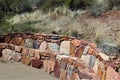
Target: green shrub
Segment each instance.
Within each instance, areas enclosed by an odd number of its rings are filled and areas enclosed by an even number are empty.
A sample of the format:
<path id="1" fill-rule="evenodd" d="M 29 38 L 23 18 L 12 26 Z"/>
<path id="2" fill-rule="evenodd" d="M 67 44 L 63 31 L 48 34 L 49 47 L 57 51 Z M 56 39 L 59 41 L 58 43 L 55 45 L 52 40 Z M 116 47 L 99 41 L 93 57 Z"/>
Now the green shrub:
<path id="1" fill-rule="evenodd" d="M 97 27 L 95 35 L 95 39 L 96 43 L 100 43 L 101 41 L 105 39 L 105 31 L 103 27 L 103 25 L 98 24 L 99 27 Z"/>
<path id="2" fill-rule="evenodd" d="M 47 11 L 50 9 L 53 9 L 59 6 L 64 6 L 68 8 L 69 8 L 69 7 L 71 0 L 46 0 L 43 5 L 42 8 L 42 10 Z"/>
<path id="3" fill-rule="evenodd" d="M 119 9 L 120 11 L 120 0 L 110 0 L 110 1 L 112 8 L 116 7 L 118 11 Z"/>
<path id="4" fill-rule="evenodd" d="M 72 10 L 85 9 L 90 6 L 92 0 L 46 0 L 42 8 L 43 10 L 47 10 L 51 8 L 55 8 L 59 6 L 64 6 L 71 9 Z"/>
<path id="5" fill-rule="evenodd" d="M 75 10 L 81 9 L 85 9 L 91 5 L 91 1 L 93 0 L 71 0 L 70 7 L 70 9 Z"/>
<path id="6" fill-rule="evenodd" d="M 76 37 L 78 39 L 82 39 L 84 36 L 84 34 L 80 34 L 76 31 L 72 31 L 71 36 Z"/>
<path id="7" fill-rule="evenodd" d="M 4 14 L 1 10 L 0 13 L 0 25 L 2 25 L 2 23 L 4 20 Z"/>
<path id="8" fill-rule="evenodd" d="M 109 0 L 102 0 L 104 1 L 100 0 L 93 0 L 92 4 L 91 5 L 91 9 L 90 7 L 91 11 L 91 14 L 94 16 L 99 16 L 103 13 L 111 9 L 111 4 Z"/>
<path id="9" fill-rule="evenodd" d="M 11 32 L 12 30 L 11 24 L 9 22 L 3 21 L 1 24 L 0 30 L 0 34 L 3 34 Z"/>

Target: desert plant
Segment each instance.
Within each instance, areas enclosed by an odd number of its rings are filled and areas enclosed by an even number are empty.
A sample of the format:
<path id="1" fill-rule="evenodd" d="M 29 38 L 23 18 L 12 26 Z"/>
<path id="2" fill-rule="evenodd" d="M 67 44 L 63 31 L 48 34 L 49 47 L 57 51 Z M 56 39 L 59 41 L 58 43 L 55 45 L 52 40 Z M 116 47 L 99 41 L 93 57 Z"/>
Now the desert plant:
<path id="1" fill-rule="evenodd" d="M 4 12 L 0 11 L 0 26 L 1 24 L 4 20 Z"/>
<path id="2" fill-rule="evenodd" d="M 85 9 L 91 5 L 91 1 L 93 0 L 71 0 L 70 7 L 70 9 L 75 10 L 81 9 Z"/>
<path id="3" fill-rule="evenodd" d="M 105 31 L 104 31 L 103 27 L 100 26 L 98 27 L 97 28 L 95 36 L 95 40 L 97 44 L 98 42 L 98 44 L 103 40 L 105 35 Z"/>
<path id="4" fill-rule="evenodd" d="M 3 21 L 0 28 L 0 34 L 8 33 L 12 31 L 12 28 L 10 23 L 6 21 Z"/>
<path id="5" fill-rule="evenodd" d="M 109 10 L 110 10 L 111 7 L 110 2 L 109 0 L 93 0 L 92 4 L 91 5 L 91 9 L 90 7 L 91 13 L 92 15 L 97 17 L 98 16 L 99 16 L 103 13 Z"/>
<path id="6" fill-rule="evenodd" d="M 80 34 L 80 33 L 76 31 L 72 31 L 71 36 L 76 37 L 78 39 L 82 39 L 84 36 L 84 34 Z"/>
<path id="7" fill-rule="evenodd" d="M 112 8 L 116 7 L 118 11 L 119 9 L 120 11 L 120 0 L 110 0 L 110 1 Z"/>

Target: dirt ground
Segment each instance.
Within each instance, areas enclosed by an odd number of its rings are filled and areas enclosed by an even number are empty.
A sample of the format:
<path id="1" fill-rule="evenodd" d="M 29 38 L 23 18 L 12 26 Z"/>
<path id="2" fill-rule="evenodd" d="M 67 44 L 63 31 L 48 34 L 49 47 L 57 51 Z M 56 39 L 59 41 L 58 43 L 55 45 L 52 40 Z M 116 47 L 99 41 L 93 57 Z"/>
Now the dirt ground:
<path id="1" fill-rule="evenodd" d="M 30 66 L 23 65 L 23 64 L 19 62 L 9 61 L 4 60 L 0 58 L 0 80 L 60 80 L 56 78 L 52 75 L 50 75 L 42 69 L 37 69 Z"/>

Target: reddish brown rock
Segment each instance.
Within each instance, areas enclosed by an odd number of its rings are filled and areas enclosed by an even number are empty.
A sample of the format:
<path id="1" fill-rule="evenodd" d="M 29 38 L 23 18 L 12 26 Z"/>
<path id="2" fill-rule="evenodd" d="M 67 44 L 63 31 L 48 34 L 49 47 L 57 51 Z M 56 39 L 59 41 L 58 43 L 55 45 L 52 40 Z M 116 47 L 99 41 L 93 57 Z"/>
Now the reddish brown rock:
<path id="1" fill-rule="evenodd" d="M 75 46 L 71 44 L 70 47 L 70 55 L 73 57 L 75 57 L 75 51 L 76 47 Z"/>
<path id="2" fill-rule="evenodd" d="M 0 43 L 0 49 L 4 49 L 6 47 L 6 43 Z"/>
<path id="3" fill-rule="evenodd" d="M 69 40 L 69 37 L 65 36 L 62 36 L 60 40 L 63 41 L 65 41 Z"/>
<path id="4" fill-rule="evenodd" d="M 81 44 L 84 44 L 82 45 L 87 46 L 89 42 L 85 41 L 86 40 L 81 40 Z"/>
<path id="5" fill-rule="evenodd" d="M 10 41 L 12 37 L 8 35 L 5 35 L 4 40 L 5 43 L 9 43 L 9 41 Z"/>
<path id="6" fill-rule="evenodd" d="M 24 47 L 23 49 L 22 47 L 22 55 L 24 56 L 28 56 L 29 52 L 29 49 Z"/>
<path id="7" fill-rule="evenodd" d="M 22 39 L 19 45 L 20 46 L 24 46 L 25 45 L 25 41 L 23 40 Z"/>
<path id="8" fill-rule="evenodd" d="M 102 77 L 102 69 L 99 67 L 98 66 L 97 74 L 101 79 Z"/>
<path id="9" fill-rule="evenodd" d="M 47 71 L 48 67 L 49 60 L 44 60 L 43 63 L 43 67 L 44 71 Z"/>
<path id="10" fill-rule="evenodd" d="M 54 69 L 55 62 L 50 60 L 48 60 L 47 59 L 46 68 L 47 73 L 51 73 L 55 70 Z"/>
<path id="11" fill-rule="evenodd" d="M 22 38 L 20 37 L 15 37 L 17 38 L 12 38 L 9 43 L 12 44 L 16 45 L 20 45 L 20 44 L 22 40 Z"/>
<path id="12" fill-rule="evenodd" d="M 120 76 L 113 68 L 109 67 L 107 67 L 106 76 L 106 80 L 120 80 Z"/>
<path id="13" fill-rule="evenodd" d="M 74 39 L 76 40 L 72 40 L 71 42 L 74 46 L 78 47 L 76 46 L 80 46 L 81 42 L 80 40 Z"/>
<path id="14" fill-rule="evenodd" d="M 51 61 L 55 61 L 56 59 L 56 57 L 57 53 L 53 52 L 51 52 L 50 55 L 50 59 Z"/>
<path id="15" fill-rule="evenodd" d="M 32 67 L 39 68 L 41 68 L 43 65 L 43 61 L 35 59 L 32 59 L 31 63 L 32 65 Z"/>
<path id="16" fill-rule="evenodd" d="M 92 55 L 94 54 L 94 49 L 93 48 L 89 48 L 88 52 L 91 56 Z"/>
<path id="17" fill-rule="evenodd" d="M 75 57 L 79 57 L 79 59 L 82 55 L 84 50 L 84 46 L 80 46 L 76 51 Z"/>
<path id="18" fill-rule="evenodd" d="M 61 64 L 60 61 L 55 61 L 54 72 L 54 76 L 57 78 L 61 77 L 60 76 L 60 72 L 61 74 L 60 69 Z"/>
<path id="19" fill-rule="evenodd" d="M 60 80 L 66 80 L 66 76 L 67 74 L 66 70 L 62 69 L 61 68 Z"/>
<path id="20" fill-rule="evenodd" d="M 35 59 L 38 59 L 39 61 L 40 57 L 40 51 L 39 50 L 35 50 Z"/>
<path id="21" fill-rule="evenodd" d="M 29 66 L 31 63 L 31 59 L 28 57 L 22 56 L 21 62 L 26 65 Z"/>
<path id="22" fill-rule="evenodd" d="M 97 48 L 97 45 L 93 43 L 89 43 L 89 46 L 93 48 Z"/>
<path id="23" fill-rule="evenodd" d="M 110 61 L 106 61 L 105 64 L 106 67 L 108 67 L 108 66 L 113 68 L 114 70 L 116 67 L 117 66 Z"/>

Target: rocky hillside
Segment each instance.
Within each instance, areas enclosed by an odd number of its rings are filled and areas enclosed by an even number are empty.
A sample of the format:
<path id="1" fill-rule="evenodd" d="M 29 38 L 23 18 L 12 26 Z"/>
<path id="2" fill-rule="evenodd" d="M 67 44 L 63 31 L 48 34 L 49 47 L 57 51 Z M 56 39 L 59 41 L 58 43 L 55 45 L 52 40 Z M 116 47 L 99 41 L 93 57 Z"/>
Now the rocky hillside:
<path id="1" fill-rule="evenodd" d="M 89 40 L 89 41 L 97 43 L 100 48 L 105 52 L 109 54 L 111 53 L 120 54 L 120 7 L 119 8 L 120 1 L 118 0 L 65 0 L 67 1 L 63 0 L 13 0 L 13 2 L 9 0 L 0 0 L 0 10 L 1 8 L 0 15 L 0 20 L 2 24 L 0 24 L 1 25 L 0 29 L 0 33 L 3 34 L 10 32 L 30 32 L 49 33 L 54 32 L 60 34 L 74 36 L 80 39 L 82 39 Z M 84 3 L 84 5 L 82 5 L 80 4 Z M 93 1 L 92 2 L 92 3 L 89 2 Z"/>
<path id="2" fill-rule="evenodd" d="M 50 12 L 46 14 L 44 14 L 40 11 L 39 10 L 31 13 L 26 13 L 19 15 L 17 15 L 8 20 L 8 22 L 12 24 L 12 31 L 18 32 L 21 30 L 23 33 L 25 29 L 26 31 L 24 32 L 31 32 L 48 33 L 55 32 L 59 34 L 74 36 L 80 39 L 82 39 L 89 40 L 89 41 L 97 43 L 101 49 L 102 49 L 107 53 L 115 53 L 119 54 L 120 36 L 120 11 L 109 11 L 105 13 L 103 13 L 100 17 L 96 18 L 87 13 L 89 12 L 85 10 L 72 11 L 65 8 L 60 10 L 61 9 L 55 8 L 57 9 L 53 12 Z M 33 29 L 30 29 L 31 28 Z"/>

